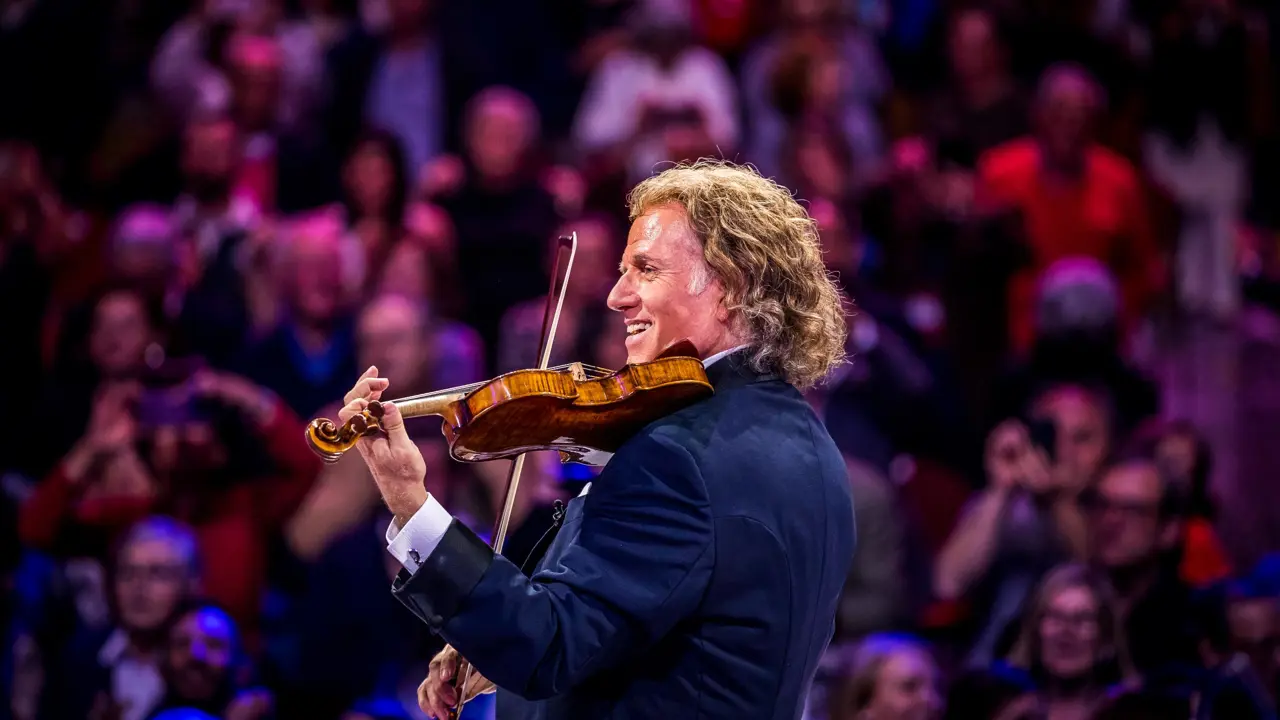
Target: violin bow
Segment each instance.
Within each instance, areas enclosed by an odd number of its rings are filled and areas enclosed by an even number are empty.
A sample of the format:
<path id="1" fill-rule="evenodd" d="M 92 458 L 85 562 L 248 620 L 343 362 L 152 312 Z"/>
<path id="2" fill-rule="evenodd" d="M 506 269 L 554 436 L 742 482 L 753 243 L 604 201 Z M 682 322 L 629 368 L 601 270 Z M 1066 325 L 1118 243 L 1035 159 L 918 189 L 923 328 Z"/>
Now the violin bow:
<path id="1" fill-rule="evenodd" d="M 578 245 L 576 230 L 569 236 L 562 236 L 557 239 L 556 261 L 545 307 L 541 334 L 537 369 L 546 369 L 549 365 L 555 338 Z M 515 458 L 509 474 L 503 509 L 498 519 L 493 535 L 491 546 L 495 553 L 501 553 L 503 548 L 515 502 L 526 456 L 523 452 Z M 450 716 L 455 720 L 460 717 L 465 701 L 464 692 L 473 670 L 471 663 L 467 662 L 460 682 L 455 686 L 459 701 Z M 567 249 L 568 257 L 557 294 L 557 277 L 562 257 Z"/>

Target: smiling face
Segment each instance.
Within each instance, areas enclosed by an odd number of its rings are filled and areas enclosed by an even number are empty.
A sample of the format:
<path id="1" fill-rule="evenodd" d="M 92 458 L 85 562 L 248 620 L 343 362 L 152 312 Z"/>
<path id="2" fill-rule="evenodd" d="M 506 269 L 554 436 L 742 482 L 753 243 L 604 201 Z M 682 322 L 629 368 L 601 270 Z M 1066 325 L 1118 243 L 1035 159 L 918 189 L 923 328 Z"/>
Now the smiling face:
<path id="1" fill-rule="evenodd" d="M 723 305 L 724 289 L 713 277 L 702 255 L 701 245 L 690 227 L 685 210 L 676 206 L 659 206 L 641 215 L 632 224 L 620 267 L 621 275 L 608 297 L 609 308 L 622 314 L 627 330 L 628 363 L 649 362 L 675 343 L 687 338 L 695 345 L 702 359 L 743 343 L 730 330 L 728 309 Z"/>

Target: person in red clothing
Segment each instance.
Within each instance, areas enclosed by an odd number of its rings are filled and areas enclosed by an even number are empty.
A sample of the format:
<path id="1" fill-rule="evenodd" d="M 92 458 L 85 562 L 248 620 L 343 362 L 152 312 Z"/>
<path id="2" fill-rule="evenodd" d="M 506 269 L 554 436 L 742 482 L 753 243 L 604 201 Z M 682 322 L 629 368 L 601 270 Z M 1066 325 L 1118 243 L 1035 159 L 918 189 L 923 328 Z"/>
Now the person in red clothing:
<path id="1" fill-rule="evenodd" d="M 24 543 L 66 557 L 100 557 L 123 530 L 141 518 L 156 513 L 169 514 L 194 526 L 199 542 L 204 588 L 209 598 L 224 606 L 252 638 L 265 581 L 268 539 L 302 501 L 318 473 L 320 461 L 305 447 L 302 422 L 275 395 L 238 376 L 202 369 L 162 395 L 138 382 L 118 384 L 98 398 L 87 432 L 39 484 L 22 509 L 18 530 Z"/>
<path id="2" fill-rule="evenodd" d="M 988 211 L 1011 210 L 1021 215 L 1031 264 L 1011 280 L 1009 295 L 1011 341 L 1016 350 L 1027 350 L 1034 335 L 1033 299 L 1037 277 L 1054 261 L 1071 256 L 1091 257 L 1106 264 L 1121 282 L 1123 327 L 1130 330 L 1145 311 L 1163 276 L 1142 185 L 1133 164 L 1092 140 L 1092 129 L 1103 102 L 1101 89 L 1082 67 L 1066 64 L 1052 67 L 1043 75 L 1034 109 L 1035 134 L 994 147 L 979 159 L 976 201 Z"/>

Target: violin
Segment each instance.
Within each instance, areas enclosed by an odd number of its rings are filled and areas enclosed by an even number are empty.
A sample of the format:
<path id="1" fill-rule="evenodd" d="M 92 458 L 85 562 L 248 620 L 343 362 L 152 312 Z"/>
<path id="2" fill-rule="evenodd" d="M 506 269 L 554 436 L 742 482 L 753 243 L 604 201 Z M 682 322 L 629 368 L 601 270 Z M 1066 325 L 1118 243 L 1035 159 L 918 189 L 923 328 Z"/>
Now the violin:
<path id="1" fill-rule="evenodd" d="M 404 418 L 439 416 L 451 457 L 461 462 L 476 462 L 513 457 L 527 452 L 558 450 L 563 461 L 599 466 L 628 439 L 650 422 L 707 397 L 713 390 L 692 344 L 684 341 L 669 348 L 663 356 L 650 362 L 629 364 L 617 371 L 576 363 L 554 368 L 517 370 L 481 383 L 392 400 Z M 377 401 L 339 427 L 326 418 L 312 420 L 305 435 L 313 450 L 328 462 L 335 462 L 363 436 L 380 432 L 381 403 Z"/>
<path id="2" fill-rule="evenodd" d="M 537 368 L 517 370 L 486 381 L 388 401 L 399 409 L 403 418 L 439 416 L 451 457 L 464 463 L 513 458 L 504 505 L 490 544 L 495 553 L 501 553 L 527 452 L 558 450 L 562 461 L 601 466 L 623 444 L 646 425 L 714 394 L 695 346 L 686 339 L 675 344 L 653 361 L 628 364 L 616 371 L 581 363 L 547 367 L 577 248 L 577 235 L 569 237 L 558 237 L 557 269 L 564 250 L 569 254 L 554 313 L 552 307 L 557 280 L 553 277 L 544 314 Z M 362 438 L 382 432 L 379 421 L 385 410 L 383 401 L 375 401 L 341 426 L 321 417 L 310 422 L 305 433 L 310 447 L 327 462 L 335 462 Z M 474 668 L 460 656 L 457 677 L 458 704 L 449 713 L 456 720 L 465 701 L 463 691 Z"/>

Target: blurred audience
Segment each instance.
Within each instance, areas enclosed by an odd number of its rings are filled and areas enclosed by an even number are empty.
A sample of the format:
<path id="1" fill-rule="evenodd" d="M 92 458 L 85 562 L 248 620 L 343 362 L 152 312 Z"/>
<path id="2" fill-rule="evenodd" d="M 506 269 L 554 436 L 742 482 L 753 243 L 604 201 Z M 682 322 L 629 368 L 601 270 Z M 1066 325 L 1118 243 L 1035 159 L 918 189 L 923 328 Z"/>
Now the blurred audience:
<path id="1" fill-rule="evenodd" d="M 604 307 L 628 228 L 626 195 L 635 182 L 676 161 L 713 156 L 751 164 L 805 201 L 849 308 L 849 363 L 805 396 L 846 456 L 859 536 L 829 647 L 802 714 L 805 720 L 1275 718 L 1280 685 L 1280 563 L 1241 531 L 1241 508 L 1268 507 L 1265 435 L 1280 294 L 1276 200 L 1280 10 L 1260 0 L 961 2 L 632 0 L 570 3 L 295 0 L 82 4 L 31 0 L 0 3 L 0 61 L 0 125 L 0 364 L 13 431 L 0 434 L 0 720 L 421 719 L 415 691 L 441 642 L 385 590 L 399 567 L 386 551 L 387 511 L 357 454 L 323 464 L 303 441 L 305 421 L 334 418 L 354 377 L 376 365 L 396 398 L 474 383 L 537 363 L 550 282 L 564 273 L 561 236 L 579 240 L 549 363 L 613 369 L 625 364 L 624 326 Z M 528 570 L 597 474 L 542 452 L 528 457 L 505 551 Z M 435 418 L 409 424 L 427 463 L 426 487 L 484 539 L 502 510 L 511 462 L 456 463 Z M 1170 383 L 1163 342 L 1187 337 L 1206 377 Z M 492 695 L 467 705 L 462 720 L 493 718 Z"/>

